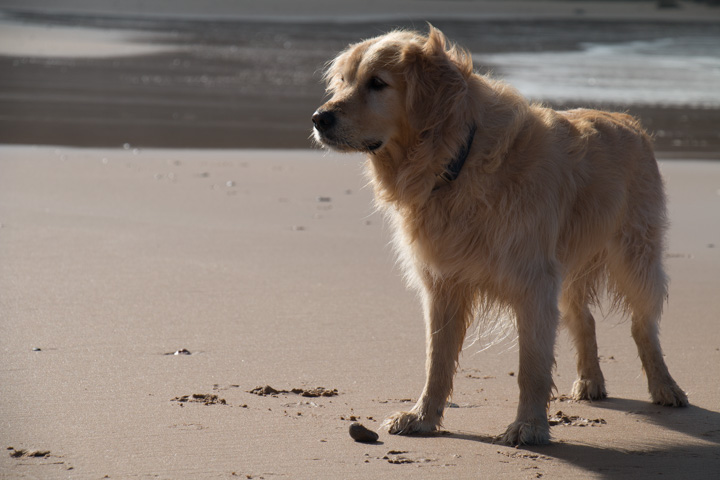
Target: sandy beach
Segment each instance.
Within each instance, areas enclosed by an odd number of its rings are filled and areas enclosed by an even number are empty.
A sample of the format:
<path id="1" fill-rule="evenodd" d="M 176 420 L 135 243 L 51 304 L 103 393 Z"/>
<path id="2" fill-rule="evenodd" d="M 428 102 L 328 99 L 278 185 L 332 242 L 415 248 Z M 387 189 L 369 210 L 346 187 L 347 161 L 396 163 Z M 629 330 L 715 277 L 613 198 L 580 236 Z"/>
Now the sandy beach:
<path id="1" fill-rule="evenodd" d="M 657 9 L 654 2 L 517 2 L 483 1 L 285 2 L 215 1 L 209 2 L 0 0 L 0 451 L 0 479 L 298 479 L 469 478 L 572 479 L 714 478 L 720 470 L 720 297 L 720 162 L 720 105 L 711 86 L 719 59 L 711 47 L 720 35 L 720 9 L 683 1 L 680 9 Z M 636 113 L 653 132 L 668 195 L 671 225 L 665 262 L 672 283 L 660 331 L 666 360 L 675 380 L 688 392 L 691 407 L 673 410 L 651 404 L 628 320 L 598 310 L 598 346 L 610 398 L 594 403 L 568 401 L 575 374 L 575 355 L 566 331 L 557 337 L 556 399 L 550 405 L 552 445 L 511 449 L 492 442 L 514 418 L 517 402 L 517 349 L 511 339 L 486 349 L 467 340 L 441 433 L 427 437 L 395 437 L 380 429 L 376 444 L 354 443 L 347 430 L 354 421 L 376 431 L 387 415 L 412 406 L 424 383 L 424 330 L 418 298 L 405 288 L 389 244 L 390 230 L 374 209 L 363 171 L 363 157 L 309 149 L 310 115 L 323 96 L 318 69 L 346 43 L 399 26 L 423 26 L 428 19 L 471 50 L 479 68 L 521 83 L 536 74 L 535 88 L 559 81 L 536 68 L 534 50 L 553 62 L 593 60 L 565 76 L 589 80 L 539 100 L 560 107 L 597 105 Z M 658 88 L 639 100 L 618 103 L 617 97 L 598 97 L 590 87 L 613 79 L 602 76 L 607 58 L 616 55 L 624 61 L 618 84 L 605 84 L 604 93 L 630 88 L 636 75 Z M 668 70 L 692 77 L 694 87 L 671 89 Z"/>
<path id="2" fill-rule="evenodd" d="M 404 287 L 388 244 L 388 231 L 374 210 L 361 173 L 362 158 L 311 151 L 252 151 L 104 150 L 5 146 L 0 149 L 0 298 L 4 330 L 0 352 L 3 392 L 0 398 L 1 478 L 541 478 L 708 478 L 720 468 L 720 393 L 715 379 L 720 373 L 720 334 L 717 323 L 720 258 L 720 164 L 665 161 L 660 164 L 667 183 L 672 224 L 666 263 L 673 283 L 661 329 L 670 370 L 690 395 L 690 408 L 675 410 L 651 405 L 628 323 L 612 315 L 599 322 L 599 348 L 611 398 L 594 404 L 563 401 L 574 381 L 574 354 L 565 333 L 559 337 L 556 379 L 559 400 L 550 405 L 551 416 L 561 411 L 569 420 L 552 428 L 552 446 L 513 449 L 491 443 L 515 415 L 517 352 L 511 342 L 483 350 L 470 344 L 463 353 L 443 435 L 427 438 L 395 437 L 381 431 L 380 444 L 355 444 L 346 431 L 353 417 L 374 430 L 391 412 L 407 407 L 423 385 L 423 329 L 418 302 Z M 277 390 L 325 388 L 338 394 L 331 397 L 307 397 L 292 393 L 261 396 L 249 392 L 266 384 Z M 23 450 L 48 455 L 12 457 Z"/>

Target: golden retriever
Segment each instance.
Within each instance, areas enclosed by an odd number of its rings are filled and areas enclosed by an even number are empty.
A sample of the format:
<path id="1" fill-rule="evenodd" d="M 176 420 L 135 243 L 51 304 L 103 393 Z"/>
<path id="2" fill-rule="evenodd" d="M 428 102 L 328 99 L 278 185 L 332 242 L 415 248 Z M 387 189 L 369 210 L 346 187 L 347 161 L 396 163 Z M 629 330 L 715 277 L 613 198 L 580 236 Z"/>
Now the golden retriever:
<path id="1" fill-rule="evenodd" d="M 391 434 L 431 433 L 440 425 L 467 329 L 475 321 L 502 310 L 511 314 L 519 339 L 519 403 L 515 420 L 499 438 L 508 445 L 548 443 L 550 436 L 546 410 L 554 387 L 552 376 L 556 332 L 561 321 L 570 331 L 577 351 L 577 378 L 572 389 L 572 398 L 594 400 L 606 397 L 605 381 L 599 365 L 594 322 L 590 309 L 606 291 L 614 306 L 631 315 L 631 329 L 647 379 L 652 400 L 661 405 L 686 406 L 687 398 L 668 372 L 658 339 L 658 322 L 668 288 L 662 263 L 664 235 L 667 223 L 663 185 L 649 137 L 634 118 L 625 114 L 582 109 L 557 111 L 530 103 L 509 85 L 475 73 L 469 52 L 448 43 L 442 33 L 431 26 L 427 36 L 407 31 L 396 31 L 349 46 L 328 65 L 325 78 L 330 99 L 313 114 L 314 137 L 322 145 L 340 151 L 368 152 L 367 170 L 378 202 L 395 230 L 394 244 L 411 285 L 421 293 L 427 332 L 426 384 L 413 409 L 390 416 L 385 423 Z"/>

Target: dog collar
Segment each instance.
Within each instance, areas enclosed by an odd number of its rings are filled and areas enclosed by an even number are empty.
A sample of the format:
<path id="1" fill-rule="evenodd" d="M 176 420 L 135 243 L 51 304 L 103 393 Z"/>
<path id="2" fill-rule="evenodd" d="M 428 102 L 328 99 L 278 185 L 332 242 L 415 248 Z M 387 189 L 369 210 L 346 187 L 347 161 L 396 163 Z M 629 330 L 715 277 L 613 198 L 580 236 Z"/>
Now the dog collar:
<path id="1" fill-rule="evenodd" d="M 477 127 L 474 123 L 470 129 L 469 135 L 465 144 L 454 159 L 447 165 L 445 170 L 440 174 L 436 176 L 447 184 L 448 184 L 457 179 L 469 154 L 473 142 Z M 438 186 L 434 189 L 440 188 Z"/>

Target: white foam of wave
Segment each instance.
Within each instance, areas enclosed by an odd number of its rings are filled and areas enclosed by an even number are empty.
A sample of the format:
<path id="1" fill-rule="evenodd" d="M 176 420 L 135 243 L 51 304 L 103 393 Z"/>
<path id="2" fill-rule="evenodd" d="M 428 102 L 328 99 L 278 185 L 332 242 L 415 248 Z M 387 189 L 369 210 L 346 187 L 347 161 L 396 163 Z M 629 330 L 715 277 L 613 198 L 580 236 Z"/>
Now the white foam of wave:
<path id="1" fill-rule="evenodd" d="M 146 33 L 127 30 L 120 30 L 77 27 L 55 26 L 13 22 L 0 20 L 0 55 L 30 57 L 95 58 L 142 55 L 178 50 L 179 46 L 162 43 L 169 34 L 155 34 L 151 36 Z"/>
<path id="2" fill-rule="evenodd" d="M 485 65 L 491 67 L 496 75 L 511 83 L 530 99 L 545 101 L 578 102 L 635 103 L 654 105 L 691 105 L 706 108 L 720 107 L 720 59 L 719 38 L 671 38 L 652 41 L 641 41 L 616 44 L 583 44 L 581 51 L 559 52 L 532 52 L 478 55 L 473 55 L 476 65 Z"/>

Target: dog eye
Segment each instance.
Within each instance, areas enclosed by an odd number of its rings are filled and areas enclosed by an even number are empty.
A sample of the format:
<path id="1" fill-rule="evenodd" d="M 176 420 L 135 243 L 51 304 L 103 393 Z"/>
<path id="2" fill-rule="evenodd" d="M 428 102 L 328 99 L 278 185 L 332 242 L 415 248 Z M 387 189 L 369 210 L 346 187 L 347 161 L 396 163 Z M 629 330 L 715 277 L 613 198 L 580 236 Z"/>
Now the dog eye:
<path id="1" fill-rule="evenodd" d="M 368 88 L 372 90 L 378 91 L 388 86 L 388 84 L 379 78 L 377 77 L 373 77 L 369 80 L 368 84 Z"/>

